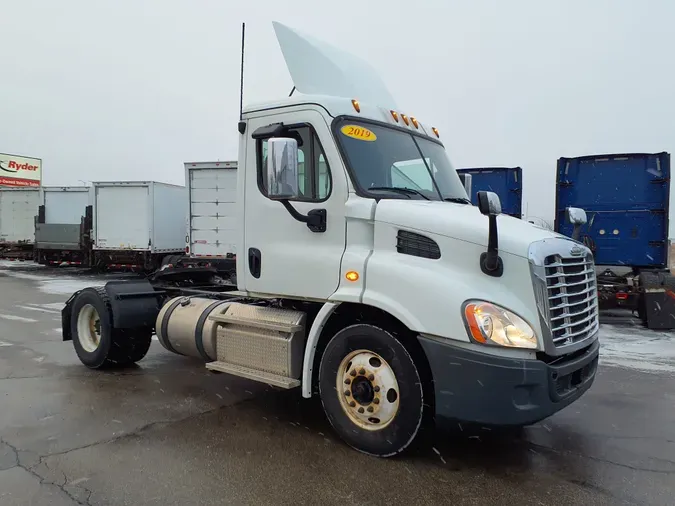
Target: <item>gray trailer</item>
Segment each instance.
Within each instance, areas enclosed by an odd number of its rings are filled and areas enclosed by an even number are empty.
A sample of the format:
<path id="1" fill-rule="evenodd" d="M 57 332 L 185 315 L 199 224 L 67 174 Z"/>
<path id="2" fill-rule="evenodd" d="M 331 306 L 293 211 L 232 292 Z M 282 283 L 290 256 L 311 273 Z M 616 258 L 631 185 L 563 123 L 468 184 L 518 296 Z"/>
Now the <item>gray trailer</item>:
<path id="1" fill-rule="evenodd" d="M 38 188 L 0 188 L 0 258 L 4 258 L 20 260 L 32 260 L 35 236 L 34 222 L 38 209 L 40 192 Z"/>
<path id="2" fill-rule="evenodd" d="M 88 265 L 90 249 L 90 234 L 92 218 L 92 212 L 90 188 L 85 186 L 75 187 L 44 187 L 40 189 L 40 203 L 35 221 L 35 261 L 44 265 Z"/>

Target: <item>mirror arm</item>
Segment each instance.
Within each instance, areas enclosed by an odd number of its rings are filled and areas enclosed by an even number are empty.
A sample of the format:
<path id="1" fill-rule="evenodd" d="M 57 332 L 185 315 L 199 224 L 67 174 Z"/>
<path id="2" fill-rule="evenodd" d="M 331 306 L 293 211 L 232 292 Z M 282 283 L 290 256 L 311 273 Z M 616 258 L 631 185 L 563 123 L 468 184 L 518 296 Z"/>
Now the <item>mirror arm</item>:
<path id="1" fill-rule="evenodd" d="M 300 222 L 305 223 L 312 232 L 318 233 L 322 233 L 326 231 L 327 217 L 326 209 L 311 209 L 307 215 L 301 214 L 293 207 L 288 199 L 279 200 L 279 201 L 294 219 Z"/>
<path id="2" fill-rule="evenodd" d="M 488 216 L 489 220 L 489 232 L 487 252 L 482 253 L 480 257 L 480 266 L 483 273 L 495 277 L 501 277 L 503 273 L 503 263 L 498 253 L 497 215 L 492 214 Z"/>
<path id="3" fill-rule="evenodd" d="M 574 224 L 573 228 L 572 239 L 576 241 L 579 241 L 579 239 L 581 231 L 583 224 L 579 223 L 575 224 Z"/>

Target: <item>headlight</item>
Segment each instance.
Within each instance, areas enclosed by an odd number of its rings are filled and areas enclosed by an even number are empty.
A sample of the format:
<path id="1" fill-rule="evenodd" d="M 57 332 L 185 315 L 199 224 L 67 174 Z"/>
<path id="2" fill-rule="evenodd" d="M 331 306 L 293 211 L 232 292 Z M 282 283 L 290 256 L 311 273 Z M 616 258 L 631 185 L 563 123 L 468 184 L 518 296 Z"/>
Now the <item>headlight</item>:
<path id="1" fill-rule="evenodd" d="M 483 344 L 532 349 L 536 349 L 538 345 L 534 330 L 522 318 L 510 311 L 490 303 L 481 301 L 469 301 L 465 306 L 464 315 L 472 338 L 477 342 Z"/>

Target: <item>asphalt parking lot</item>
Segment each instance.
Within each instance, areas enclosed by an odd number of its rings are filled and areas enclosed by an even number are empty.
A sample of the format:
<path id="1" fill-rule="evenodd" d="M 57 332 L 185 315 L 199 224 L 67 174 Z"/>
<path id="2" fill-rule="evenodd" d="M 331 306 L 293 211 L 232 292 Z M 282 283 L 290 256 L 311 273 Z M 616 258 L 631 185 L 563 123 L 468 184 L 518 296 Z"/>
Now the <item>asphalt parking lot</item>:
<path id="1" fill-rule="evenodd" d="M 675 335 L 649 331 L 621 319 L 602 326 L 602 355 L 598 378 L 590 391 L 578 402 L 545 421 L 516 434 L 458 429 L 437 435 L 433 443 L 419 452 L 402 458 L 382 460 L 364 456 L 346 447 L 333 435 L 317 401 L 303 401 L 296 391 L 278 392 L 262 384 L 207 372 L 202 362 L 170 354 L 154 342 L 149 355 L 134 368 L 115 372 L 90 371 L 80 364 L 70 343 L 61 342 L 60 309 L 72 291 L 107 279 L 69 270 L 54 270 L 7 262 L 0 264 L 0 505 L 194 505 L 403 504 L 556 505 L 633 504 L 670 505 L 675 484 Z"/>

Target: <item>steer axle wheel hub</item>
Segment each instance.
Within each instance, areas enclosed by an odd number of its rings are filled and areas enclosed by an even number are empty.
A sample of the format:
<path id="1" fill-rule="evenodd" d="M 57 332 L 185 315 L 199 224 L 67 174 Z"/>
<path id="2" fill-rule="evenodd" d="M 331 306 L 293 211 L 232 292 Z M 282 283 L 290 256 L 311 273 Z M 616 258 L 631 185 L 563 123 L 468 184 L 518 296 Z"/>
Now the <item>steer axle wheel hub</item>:
<path id="1" fill-rule="evenodd" d="M 336 390 L 343 410 L 354 424 L 364 429 L 374 431 L 383 429 L 392 422 L 398 412 L 399 404 L 399 387 L 393 370 L 390 366 L 382 357 L 375 353 L 367 350 L 357 350 L 348 354 L 341 362 L 338 370 Z"/>

